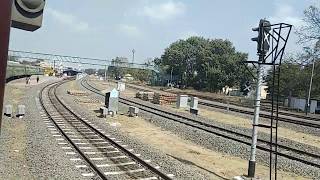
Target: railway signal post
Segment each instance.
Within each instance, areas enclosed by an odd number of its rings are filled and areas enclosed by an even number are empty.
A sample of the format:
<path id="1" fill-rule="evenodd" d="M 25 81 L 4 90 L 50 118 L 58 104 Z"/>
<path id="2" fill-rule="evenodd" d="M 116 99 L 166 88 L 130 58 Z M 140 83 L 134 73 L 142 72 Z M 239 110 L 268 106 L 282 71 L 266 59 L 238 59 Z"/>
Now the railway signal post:
<path id="1" fill-rule="evenodd" d="M 269 163 L 269 169 L 270 179 L 272 179 L 272 173 L 274 168 L 274 176 L 277 180 L 277 173 L 278 129 L 279 101 L 280 83 L 280 68 L 283 56 L 285 49 L 292 27 L 292 25 L 284 23 L 270 24 L 270 22 L 264 19 L 260 19 L 259 27 L 251 29 L 254 31 L 258 31 L 258 37 L 252 38 L 252 40 L 257 42 L 257 53 L 259 57 L 258 61 L 245 61 L 248 63 L 257 64 L 257 74 L 256 81 L 257 85 L 256 90 L 255 109 L 253 122 L 251 152 L 249 162 L 248 173 L 248 177 L 252 178 L 255 177 L 257 136 L 258 136 L 258 127 L 264 128 L 268 128 L 270 131 L 270 147 L 269 151 L 270 155 Z M 270 125 L 259 124 L 260 103 L 261 97 L 261 87 L 263 76 L 264 66 L 270 66 L 273 68 L 272 83 L 272 87 L 269 87 L 270 89 L 272 107 L 271 108 Z"/>
<path id="2" fill-rule="evenodd" d="M 257 53 L 259 57 L 258 63 L 257 74 L 258 74 L 257 79 L 256 94 L 253 124 L 252 137 L 251 151 L 249 163 L 248 174 L 249 177 L 255 177 L 256 155 L 257 136 L 258 134 L 259 117 L 260 111 L 261 91 L 261 87 L 263 75 L 263 65 L 265 56 L 268 51 L 270 46 L 269 44 L 269 40 L 270 38 L 268 34 L 271 28 L 270 27 L 270 22 L 266 20 L 261 19 L 258 28 L 254 28 L 251 30 L 256 31 L 258 31 L 258 37 L 252 38 L 252 40 L 257 42 Z"/>

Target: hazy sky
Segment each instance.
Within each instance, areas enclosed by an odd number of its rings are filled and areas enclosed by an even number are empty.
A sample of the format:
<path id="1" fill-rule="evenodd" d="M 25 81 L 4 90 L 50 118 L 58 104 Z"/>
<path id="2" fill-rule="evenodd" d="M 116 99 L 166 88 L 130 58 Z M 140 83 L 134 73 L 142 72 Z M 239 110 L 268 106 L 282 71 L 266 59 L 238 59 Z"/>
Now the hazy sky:
<path id="1" fill-rule="evenodd" d="M 228 39 L 233 43 L 237 50 L 248 53 L 251 60 L 256 59 L 256 44 L 249 39 L 257 35 L 250 29 L 258 25 L 259 19 L 266 18 L 272 23 L 285 22 L 298 26 L 302 24 L 303 10 L 310 5 L 320 5 L 319 1 L 311 0 L 200 0 L 103 0 L 47 0 L 45 9 L 43 27 L 33 33 L 12 29 L 11 36 L 10 49 L 38 52 L 109 59 L 119 56 L 131 58 L 133 47 L 136 51 L 136 62 L 143 63 L 148 57 L 159 57 L 170 43 L 182 38 L 197 35 L 207 38 L 217 38 Z M 292 33 L 287 50 L 292 52 L 302 49 L 295 44 L 297 38 Z"/>

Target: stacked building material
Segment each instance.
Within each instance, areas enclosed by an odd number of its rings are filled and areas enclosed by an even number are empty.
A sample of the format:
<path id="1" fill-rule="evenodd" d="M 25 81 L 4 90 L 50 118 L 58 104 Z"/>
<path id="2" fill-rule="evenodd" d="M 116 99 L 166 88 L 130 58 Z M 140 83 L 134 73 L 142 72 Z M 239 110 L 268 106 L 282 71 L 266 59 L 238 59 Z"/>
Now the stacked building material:
<path id="1" fill-rule="evenodd" d="M 142 99 L 143 94 L 144 93 L 140 91 L 136 93 L 136 98 Z"/>
<path id="2" fill-rule="evenodd" d="M 136 94 L 136 98 L 137 98 L 147 101 L 152 100 L 154 95 L 154 92 L 137 92 Z"/>
<path id="3" fill-rule="evenodd" d="M 88 103 L 95 104 L 100 102 L 99 99 L 95 98 L 76 98 L 75 97 L 74 102 L 79 103 Z"/>
<path id="4" fill-rule="evenodd" d="M 78 90 L 68 90 L 67 93 L 71 95 L 78 96 L 86 96 L 89 94 L 87 92 Z"/>
<path id="5" fill-rule="evenodd" d="M 176 97 L 178 97 L 174 94 L 165 94 L 155 93 L 153 97 L 153 101 L 152 102 L 156 104 L 171 104 L 176 102 Z"/>
<path id="6" fill-rule="evenodd" d="M 147 92 L 144 92 L 142 98 L 142 100 L 149 101 L 150 96 L 151 97 L 151 93 Z M 151 99 L 152 99 L 153 98 L 151 98 Z"/>

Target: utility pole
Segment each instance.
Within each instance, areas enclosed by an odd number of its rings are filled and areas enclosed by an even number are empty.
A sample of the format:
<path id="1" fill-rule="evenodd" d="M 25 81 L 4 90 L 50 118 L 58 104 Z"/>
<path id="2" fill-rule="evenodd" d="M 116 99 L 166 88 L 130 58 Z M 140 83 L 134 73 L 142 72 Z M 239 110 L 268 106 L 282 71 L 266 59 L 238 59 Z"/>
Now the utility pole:
<path id="1" fill-rule="evenodd" d="M 107 78 L 107 61 L 105 65 L 104 79 L 106 82 Z"/>
<path id="2" fill-rule="evenodd" d="M 171 85 L 172 85 L 173 73 L 173 66 L 171 69 L 170 84 Z"/>
<path id="3" fill-rule="evenodd" d="M 54 58 L 53 67 L 53 72 L 55 75 L 55 60 Z"/>
<path id="4" fill-rule="evenodd" d="M 1 132 L 2 114 L 3 106 L 3 102 L 5 86 L 5 81 L 7 64 L 8 54 L 9 40 L 10 34 L 11 20 L 12 0 L 1 0 L 0 3 L 1 10 L 0 13 L 0 38 L 1 36 L 0 43 L 0 134 Z"/>
<path id="5" fill-rule="evenodd" d="M 309 89 L 307 103 L 306 116 L 308 113 L 309 110 L 310 112 L 310 99 L 312 86 L 314 73 L 315 62 L 315 58 L 313 56 L 312 70 L 310 80 Z"/>
<path id="6" fill-rule="evenodd" d="M 136 52 L 135 49 L 132 49 L 132 54 L 133 52 L 132 59 L 132 67 L 134 64 L 135 52 Z"/>

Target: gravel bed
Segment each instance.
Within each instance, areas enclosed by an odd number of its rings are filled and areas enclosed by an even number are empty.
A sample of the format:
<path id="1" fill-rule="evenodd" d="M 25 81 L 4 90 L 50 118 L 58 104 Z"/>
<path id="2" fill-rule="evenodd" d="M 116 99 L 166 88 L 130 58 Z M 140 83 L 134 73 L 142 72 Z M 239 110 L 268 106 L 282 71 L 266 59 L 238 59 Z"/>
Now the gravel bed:
<path id="1" fill-rule="evenodd" d="M 293 130 L 297 132 L 318 136 L 320 136 L 320 132 L 319 129 L 316 128 L 303 126 L 290 123 L 281 121 L 279 121 L 278 127 L 281 127 Z M 215 111 L 229 114 L 234 115 L 245 118 L 252 119 L 253 119 L 253 116 L 251 115 L 229 111 L 222 109 L 212 107 L 201 105 L 198 106 L 200 107 L 207 110 L 213 110 Z M 270 123 L 270 119 L 263 118 L 259 118 L 260 123 L 268 124 Z"/>
<path id="2" fill-rule="evenodd" d="M 187 115 L 184 113 L 179 113 L 177 112 L 173 114 L 176 114 L 181 115 L 184 117 L 203 122 L 216 126 L 220 128 L 231 130 L 238 133 L 244 134 L 250 136 L 252 131 L 250 128 L 246 128 L 240 127 L 233 125 L 226 124 L 219 122 L 213 122 L 213 120 L 208 118 L 192 115 Z M 278 137 L 278 141 L 279 145 L 284 145 L 295 148 L 295 149 L 315 154 L 319 155 L 320 149 L 316 147 L 310 145 L 304 144 L 285 138 Z M 145 104 L 150 106 L 151 105 L 163 110 L 167 111 L 170 109 L 165 108 L 162 106 L 154 104 L 138 99 L 135 98 L 131 99 L 130 97 L 131 100 L 136 101 L 140 103 Z M 271 140 L 269 134 L 263 132 L 259 132 L 259 139 L 267 141 Z M 315 162 L 318 162 L 320 165 L 319 160 L 315 161 L 312 157 L 300 155 L 298 155 L 300 158 Z M 288 154 L 286 150 L 284 149 L 279 149 L 279 152 L 283 152 L 286 154 Z M 248 139 L 242 138 L 239 138 L 246 141 L 247 142 L 252 142 Z M 297 156 L 297 154 L 296 153 L 292 153 L 288 155 Z M 266 146 L 267 149 L 270 146 Z M 204 128 L 207 129 L 211 129 L 209 128 Z"/>
<path id="3" fill-rule="evenodd" d="M 188 126 L 173 122 L 164 118 L 161 118 L 157 116 L 142 112 L 141 115 L 146 118 L 151 122 L 165 129 L 177 134 L 181 137 L 213 150 L 222 152 L 226 153 L 246 159 L 249 157 L 250 150 L 249 146 L 234 142 L 234 141 L 219 137 L 201 130 L 196 130 L 193 128 Z M 312 176 L 313 178 L 320 179 L 320 173 L 319 169 L 311 166 L 306 165 L 302 163 L 278 156 L 278 165 L 279 169 L 293 172 L 300 175 L 307 176 Z M 282 138 L 278 138 L 281 143 L 297 149 L 304 150 L 318 154 L 319 149 L 312 146 L 308 146 L 294 141 Z M 236 127 L 234 126 L 216 122 L 214 125 L 232 130 L 236 132 L 244 132 L 247 134 L 252 134 L 250 129 Z M 268 165 L 269 159 L 269 153 L 262 151 L 258 150 L 257 162 L 262 164 Z M 269 136 L 265 133 L 260 133 L 258 137 L 269 141 Z M 201 118 L 201 120 L 212 124 L 212 120 Z M 141 101 L 145 103 L 147 102 Z"/>
<path id="4" fill-rule="evenodd" d="M 281 121 L 279 121 L 278 127 L 281 127 L 293 130 L 297 132 L 318 136 L 320 136 L 320 132 L 319 129 L 316 128 L 303 126 Z M 252 119 L 254 117 L 251 115 L 246 114 L 230 111 L 228 111 L 224 109 L 221 109 L 208 106 L 201 105 L 199 104 L 198 106 L 204 109 L 218 111 L 216 112 L 221 112 L 229 114 L 238 116 L 240 117 Z M 260 118 L 259 120 L 261 123 L 268 124 L 270 123 L 270 120 L 265 118 Z M 130 87 L 130 85 L 127 85 L 127 88 L 134 91 L 138 92 L 139 91 L 135 89 Z M 93 84 L 94 84 L 94 82 L 90 83 Z"/>
<path id="5" fill-rule="evenodd" d="M 248 159 L 250 152 L 250 147 L 234 141 L 223 138 L 201 130 L 197 130 L 194 128 L 189 126 L 174 122 L 171 120 L 147 113 L 142 112 L 141 115 L 146 118 L 151 122 L 156 124 L 161 127 L 172 132 L 179 135 L 179 136 L 210 149 L 217 151 L 226 153 L 231 155 L 240 157 L 244 159 Z M 314 177 L 318 179 L 320 176 L 319 169 L 311 166 L 308 166 L 302 163 L 278 156 L 278 167 L 283 170 L 293 172 L 300 175 L 306 176 L 306 175 Z M 258 150 L 257 154 L 257 162 L 267 165 L 269 164 L 269 153 L 264 151 Z M 247 129 L 240 128 L 238 127 L 234 127 L 229 125 L 216 123 L 215 125 L 237 132 L 241 132 L 241 129 L 245 132 L 250 133 L 252 132 Z M 304 145 L 291 141 L 292 143 L 301 147 L 305 148 Z M 258 137 L 263 137 L 262 132 Z M 232 136 L 236 138 L 238 136 Z M 319 152 L 318 150 L 314 152 Z"/>
<path id="6" fill-rule="evenodd" d="M 118 139 L 124 142 L 128 145 L 128 148 L 134 148 L 135 152 L 141 154 L 143 159 L 151 159 L 151 165 L 159 165 L 162 172 L 169 174 L 174 174 L 174 178 L 181 179 L 209 179 L 212 177 L 212 173 L 210 173 L 195 167 L 184 162 L 178 160 L 162 152 L 161 151 L 141 142 L 137 139 L 121 132 L 117 128 L 109 126 L 106 122 L 105 119 L 97 117 L 95 113 L 83 110 L 80 106 L 74 103 L 73 97 L 65 94 L 68 87 L 68 83 L 61 86 L 58 90 L 59 94 L 63 96 L 64 102 L 68 104 L 73 110 L 82 116 L 87 118 L 91 120 L 100 128 L 105 130 Z M 119 109 L 121 113 L 127 113 L 128 107 L 120 104 Z M 96 94 L 92 94 L 91 97 L 93 98 L 97 98 Z M 103 99 L 98 97 L 101 101 Z M 218 177 L 217 175 L 217 179 L 221 179 Z"/>
<path id="7" fill-rule="evenodd" d="M 206 123 L 221 128 L 233 131 L 238 133 L 243 134 L 250 136 L 252 131 L 251 129 L 239 127 L 232 125 L 222 123 L 218 122 L 213 122 L 212 119 L 205 118 L 196 116 L 197 115 L 190 115 L 187 117 L 187 115 L 180 113 L 173 113 L 188 118 L 192 118 L 190 119 Z M 284 138 L 282 138 L 278 137 L 278 141 L 279 145 L 284 145 L 295 148 L 295 149 L 304 151 L 319 155 L 320 149 L 316 147 L 304 144 L 291 140 Z M 264 141 L 269 141 L 269 135 L 263 132 L 259 132 L 259 139 L 266 140 Z M 136 101 L 140 103 L 145 104 L 150 106 L 150 103 L 143 101 L 139 99 L 129 99 Z M 320 164 L 319 160 L 317 161 L 313 161 L 315 160 L 311 157 L 307 157 L 300 155 L 303 159 L 307 159 L 311 161 L 318 162 L 318 164 Z M 164 109 L 162 106 L 152 104 L 152 106 L 156 106 L 158 109 L 162 109 L 163 110 L 168 111 L 168 109 Z M 236 139 L 241 139 L 247 142 L 248 142 L 252 143 L 250 139 L 242 138 L 238 138 Z M 286 154 L 288 154 L 286 150 L 285 150 L 281 148 L 280 147 L 279 152 L 283 152 Z M 181 120 L 188 123 L 193 124 L 198 126 L 198 124 L 192 123 L 189 122 L 182 119 Z M 292 156 L 297 156 L 297 154 L 295 153 L 291 153 Z M 212 130 L 212 128 L 208 128 L 204 127 L 204 129 Z M 264 147 L 269 148 L 269 145 Z M 227 133 L 223 133 L 221 134 L 225 134 Z"/>
<path id="8" fill-rule="evenodd" d="M 26 116 L 22 119 L 15 118 L 11 119 L 6 117 L 3 118 L 2 131 L 0 141 L 0 175 L 1 179 L 89 179 L 87 178 L 83 178 L 79 172 L 69 159 L 69 158 L 59 146 L 55 138 L 49 132 L 39 113 L 36 103 L 36 99 L 40 90 L 47 82 L 40 85 L 29 87 L 22 87 L 23 91 L 23 97 L 19 103 L 20 104 L 26 104 Z M 13 88 L 12 85 L 16 81 L 12 81 L 6 87 L 5 100 L 5 104 L 15 104 L 14 96 L 11 94 Z M 15 128 L 21 127 L 21 131 L 13 133 L 9 128 Z M 13 150 L 12 147 L 17 147 L 18 150 Z"/>

